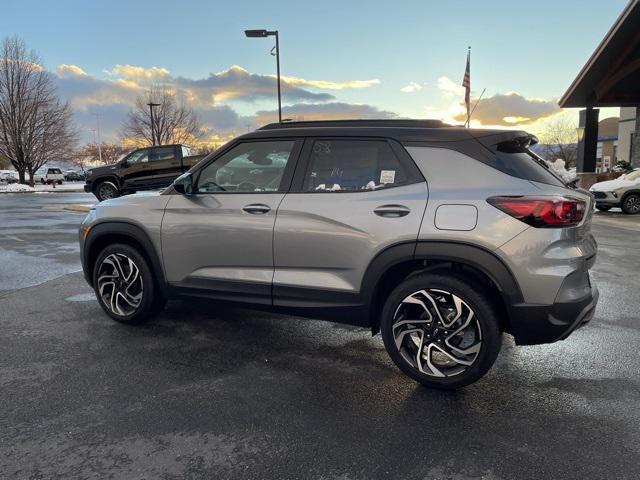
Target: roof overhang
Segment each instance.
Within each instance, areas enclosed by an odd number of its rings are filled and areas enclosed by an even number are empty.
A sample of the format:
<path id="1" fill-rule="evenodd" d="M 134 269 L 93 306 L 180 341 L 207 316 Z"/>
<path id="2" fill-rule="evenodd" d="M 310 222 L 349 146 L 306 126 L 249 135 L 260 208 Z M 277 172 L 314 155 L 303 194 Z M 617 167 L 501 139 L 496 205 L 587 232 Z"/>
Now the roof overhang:
<path id="1" fill-rule="evenodd" d="M 640 105 L 640 0 L 631 0 L 558 103 L 563 108 L 588 107 L 604 107 L 635 106 Z"/>

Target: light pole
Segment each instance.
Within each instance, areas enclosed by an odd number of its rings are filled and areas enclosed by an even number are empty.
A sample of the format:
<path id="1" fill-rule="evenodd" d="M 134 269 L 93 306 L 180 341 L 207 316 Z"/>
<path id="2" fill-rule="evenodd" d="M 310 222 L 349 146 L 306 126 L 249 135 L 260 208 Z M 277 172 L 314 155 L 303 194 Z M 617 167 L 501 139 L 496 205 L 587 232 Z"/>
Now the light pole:
<path id="1" fill-rule="evenodd" d="M 275 52 L 277 71 L 277 82 L 278 104 L 278 115 L 279 123 L 283 122 L 282 121 L 281 96 L 280 62 L 279 55 L 279 35 L 277 30 L 273 31 L 263 30 L 245 30 L 246 37 L 251 38 L 265 38 L 269 36 L 275 36 L 276 43 L 275 48 Z"/>
<path id="2" fill-rule="evenodd" d="M 151 134 L 152 146 L 155 146 L 156 142 L 154 130 L 154 122 L 153 107 L 160 106 L 160 104 L 158 103 L 154 103 L 150 101 L 150 102 L 146 104 L 149 106 L 150 112 Z"/>
<path id="3" fill-rule="evenodd" d="M 100 131 L 100 118 L 101 114 L 99 113 L 95 113 L 97 124 L 97 141 L 99 157 L 100 164 L 102 164 L 101 140 Z"/>

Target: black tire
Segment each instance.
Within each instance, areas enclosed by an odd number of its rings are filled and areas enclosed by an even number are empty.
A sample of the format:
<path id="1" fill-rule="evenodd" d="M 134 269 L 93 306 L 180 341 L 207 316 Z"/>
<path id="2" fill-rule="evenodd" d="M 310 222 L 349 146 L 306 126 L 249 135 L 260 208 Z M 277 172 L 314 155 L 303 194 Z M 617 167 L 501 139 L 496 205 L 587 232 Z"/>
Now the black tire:
<path id="1" fill-rule="evenodd" d="M 155 283 L 155 279 L 147 261 L 139 251 L 127 244 L 114 244 L 107 247 L 99 254 L 93 267 L 93 283 L 96 296 L 101 307 L 112 319 L 125 324 L 138 324 L 146 321 L 158 314 L 165 307 L 166 301 Z M 111 278 L 104 279 L 116 270 L 112 260 L 115 255 L 125 267 L 119 270 L 127 274 L 128 258 L 137 267 L 140 278 L 140 288 L 137 288 L 138 284 L 132 285 L 133 289 L 129 291 L 129 298 L 136 296 L 140 292 L 139 304 L 133 308 L 121 295 L 119 299 L 121 312 L 117 312 L 118 304 L 114 310 L 112 301 L 113 292 L 118 293 L 127 289 L 123 287 L 119 287 L 117 292 L 115 284 L 112 290 L 111 285 L 103 284 Z M 101 294 L 100 287 L 105 285 Z M 123 281 L 124 275 L 118 275 Z M 102 275 L 103 281 L 99 280 Z"/>
<path id="2" fill-rule="evenodd" d="M 500 350 L 502 337 L 495 308 L 479 286 L 455 274 L 432 274 L 426 273 L 409 277 L 394 289 L 387 299 L 382 311 L 380 326 L 385 347 L 393 362 L 406 374 L 426 387 L 449 390 L 466 386 L 476 381 L 486 374 L 495 361 Z M 394 334 L 395 317 L 402 307 L 408 304 L 402 302 L 423 290 L 436 296 L 431 289 L 447 292 L 458 297 L 474 314 L 471 318 L 476 320 L 473 328 L 480 332 L 480 344 L 479 351 L 469 366 L 455 366 L 464 370 L 460 373 L 442 377 L 422 371 L 406 359 L 396 345 Z M 436 335 L 443 335 L 441 327 L 439 332 L 436 324 L 428 324 L 436 330 L 430 330 L 431 338 L 428 342 L 436 348 Z M 401 347 L 410 341 L 417 342 L 406 336 L 401 341 Z M 423 332 L 420 346 L 427 334 Z M 437 318 L 436 312 L 432 310 L 433 318 Z M 417 356 L 422 364 L 423 355 Z M 434 361 L 433 357 L 429 354 L 430 361 Z M 409 330 L 416 327 L 409 325 Z M 463 330 L 462 337 L 467 334 Z M 422 326 L 426 326 L 424 320 Z"/>
<path id="3" fill-rule="evenodd" d="M 634 215 L 640 213 L 640 194 L 636 193 L 632 193 L 625 196 L 622 201 L 621 206 L 622 211 L 626 214 Z"/>
<path id="4" fill-rule="evenodd" d="M 61 180 L 59 180 L 58 183 L 60 185 L 62 185 L 63 181 Z"/>
<path id="5" fill-rule="evenodd" d="M 596 209 L 600 211 L 605 212 L 609 211 L 612 207 L 610 206 L 596 206 Z"/>
<path id="6" fill-rule="evenodd" d="M 99 201 L 103 201 L 108 199 L 120 197 L 120 193 L 117 186 L 113 182 L 106 180 L 108 181 L 103 181 L 97 184 L 94 190 L 94 194 Z"/>

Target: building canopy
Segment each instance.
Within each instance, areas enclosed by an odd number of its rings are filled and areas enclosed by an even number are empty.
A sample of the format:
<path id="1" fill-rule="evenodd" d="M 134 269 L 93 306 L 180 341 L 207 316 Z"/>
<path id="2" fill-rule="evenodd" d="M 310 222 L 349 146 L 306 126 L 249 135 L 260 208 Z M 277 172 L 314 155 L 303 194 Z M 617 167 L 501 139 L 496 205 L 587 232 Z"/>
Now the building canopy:
<path id="1" fill-rule="evenodd" d="M 631 0 L 559 102 L 560 107 L 564 108 L 585 107 L 612 107 L 635 106 L 640 105 L 640 0 Z"/>

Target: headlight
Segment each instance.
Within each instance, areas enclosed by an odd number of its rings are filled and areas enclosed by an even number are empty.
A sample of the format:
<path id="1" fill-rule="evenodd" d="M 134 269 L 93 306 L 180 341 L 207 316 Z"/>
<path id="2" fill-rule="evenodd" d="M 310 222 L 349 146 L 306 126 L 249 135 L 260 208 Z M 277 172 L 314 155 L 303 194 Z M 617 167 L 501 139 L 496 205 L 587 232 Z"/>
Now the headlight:
<path id="1" fill-rule="evenodd" d="M 88 170 L 86 173 L 86 177 L 90 177 L 92 174 L 93 173 L 92 170 Z"/>

